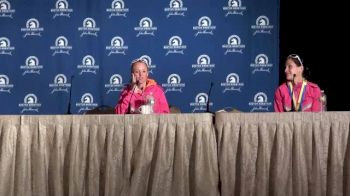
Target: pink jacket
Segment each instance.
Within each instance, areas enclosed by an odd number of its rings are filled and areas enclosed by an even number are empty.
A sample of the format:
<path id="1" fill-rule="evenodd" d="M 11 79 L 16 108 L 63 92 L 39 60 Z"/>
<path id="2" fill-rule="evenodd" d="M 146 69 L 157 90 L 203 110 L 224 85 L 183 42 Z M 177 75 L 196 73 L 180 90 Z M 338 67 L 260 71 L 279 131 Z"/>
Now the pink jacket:
<path id="1" fill-rule="evenodd" d="M 304 97 L 302 102 L 300 111 L 317 112 L 321 110 L 321 106 L 320 101 L 321 94 L 320 89 L 317 84 L 312 83 L 307 81 L 306 88 L 305 87 Z M 279 86 L 275 92 L 274 103 L 274 108 L 275 112 L 287 112 L 291 110 L 291 97 L 289 89 L 287 82 L 286 82 Z M 294 94 L 296 99 L 298 99 L 301 90 L 302 84 L 302 82 L 294 86 L 293 91 Z"/>
<path id="2" fill-rule="evenodd" d="M 116 106 L 115 107 L 115 113 L 118 114 L 125 114 L 129 112 L 129 101 L 130 103 L 130 108 L 137 110 L 141 105 L 145 104 L 145 97 L 151 93 L 152 91 L 152 94 L 155 100 L 154 111 L 154 113 L 169 113 L 169 107 L 164 93 L 162 88 L 153 80 L 148 78 L 147 82 L 146 87 L 143 93 L 135 93 L 137 92 L 132 93 L 132 90 L 130 85 L 124 88 L 122 92 L 121 93 L 119 100 Z M 132 110 L 131 113 L 133 113 Z"/>

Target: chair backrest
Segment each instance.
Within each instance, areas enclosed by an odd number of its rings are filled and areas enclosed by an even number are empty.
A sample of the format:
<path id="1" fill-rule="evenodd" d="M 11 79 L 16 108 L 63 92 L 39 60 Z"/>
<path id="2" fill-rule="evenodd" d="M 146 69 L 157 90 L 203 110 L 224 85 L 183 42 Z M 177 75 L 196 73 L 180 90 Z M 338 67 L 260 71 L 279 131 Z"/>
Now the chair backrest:
<path id="1" fill-rule="evenodd" d="M 103 106 L 99 106 L 93 109 L 86 111 L 85 114 L 115 114 L 115 111 L 113 107 L 105 105 L 101 105 Z"/>
<path id="2" fill-rule="evenodd" d="M 171 105 L 169 105 L 170 114 L 171 113 L 181 113 L 181 111 L 178 107 Z"/>

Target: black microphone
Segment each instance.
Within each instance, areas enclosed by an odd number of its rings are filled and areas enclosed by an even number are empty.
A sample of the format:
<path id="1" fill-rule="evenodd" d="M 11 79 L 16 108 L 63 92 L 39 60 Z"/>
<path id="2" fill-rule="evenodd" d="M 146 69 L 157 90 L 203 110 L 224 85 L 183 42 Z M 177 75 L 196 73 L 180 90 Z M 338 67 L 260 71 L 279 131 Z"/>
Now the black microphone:
<path id="1" fill-rule="evenodd" d="M 128 114 L 131 114 L 131 100 L 133 96 L 137 85 L 138 85 L 138 81 L 136 81 L 136 84 L 134 84 L 130 98 L 128 104 Z"/>
<path id="2" fill-rule="evenodd" d="M 294 102 L 293 104 L 294 90 L 294 85 L 296 74 L 293 74 L 293 78 L 291 84 L 291 111 L 295 111 Z"/>
<path id="3" fill-rule="evenodd" d="M 208 93 L 207 107 L 206 110 L 207 113 L 211 113 L 210 110 L 210 97 L 212 88 L 214 84 L 215 83 L 211 82 L 210 87 Z"/>
<path id="4" fill-rule="evenodd" d="M 65 114 L 71 114 L 71 98 L 72 92 L 73 80 L 74 76 L 72 75 L 71 74 L 70 83 L 71 81 L 71 86 L 69 92 L 69 97 L 68 104 L 67 113 Z"/>

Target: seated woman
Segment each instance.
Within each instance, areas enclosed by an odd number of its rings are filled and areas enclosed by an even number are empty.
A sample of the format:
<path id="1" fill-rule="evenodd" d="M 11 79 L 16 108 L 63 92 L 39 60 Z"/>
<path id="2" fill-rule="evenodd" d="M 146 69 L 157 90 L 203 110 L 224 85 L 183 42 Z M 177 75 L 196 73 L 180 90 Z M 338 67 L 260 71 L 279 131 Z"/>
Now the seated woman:
<path id="1" fill-rule="evenodd" d="M 169 107 L 164 93 L 162 88 L 153 80 L 148 78 L 148 65 L 146 61 L 142 59 L 134 59 L 131 64 L 131 75 L 132 79 L 129 85 L 125 87 L 121 93 L 119 100 L 115 108 L 115 113 L 118 114 L 144 113 L 140 111 L 143 105 L 147 104 L 146 97 L 150 95 L 154 97 L 153 113 L 169 113 Z"/>
<path id="2" fill-rule="evenodd" d="M 320 100 L 321 94 L 320 89 L 317 84 L 307 81 L 304 77 L 304 67 L 301 59 L 297 54 L 292 54 L 287 57 L 285 64 L 285 68 L 286 82 L 279 86 L 275 92 L 274 103 L 274 111 L 279 112 L 302 111 L 317 112 L 321 110 L 321 105 Z"/>

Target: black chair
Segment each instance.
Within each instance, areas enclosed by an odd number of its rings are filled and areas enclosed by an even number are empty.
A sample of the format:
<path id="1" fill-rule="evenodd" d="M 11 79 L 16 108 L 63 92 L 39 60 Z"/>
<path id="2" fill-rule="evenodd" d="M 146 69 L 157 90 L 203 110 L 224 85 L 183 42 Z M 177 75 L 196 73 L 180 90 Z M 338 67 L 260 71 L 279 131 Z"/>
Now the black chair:
<path id="1" fill-rule="evenodd" d="M 106 105 L 101 105 L 103 106 L 99 106 L 93 109 L 87 111 L 84 113 L 89 115 L 90 114 L 115 114 L 115 110 L 114 107 L 113 107 Z"/>

